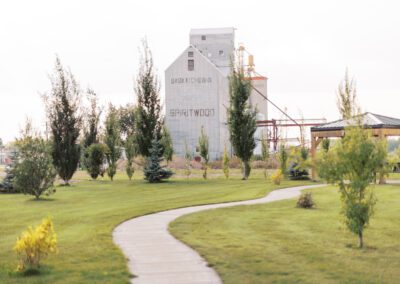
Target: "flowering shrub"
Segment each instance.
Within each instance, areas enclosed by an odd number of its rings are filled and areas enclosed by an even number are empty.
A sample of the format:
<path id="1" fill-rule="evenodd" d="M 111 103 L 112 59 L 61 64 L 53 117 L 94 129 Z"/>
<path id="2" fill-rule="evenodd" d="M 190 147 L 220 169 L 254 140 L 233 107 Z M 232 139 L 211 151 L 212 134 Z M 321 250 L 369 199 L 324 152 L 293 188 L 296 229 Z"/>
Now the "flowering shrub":
<path id="1" fill-rule="evenodd" d="M 280 185 L 281 182 L 283 178 L 282 170 L 281 169 L 277 169 L 271 176 L 271 180 L 272 180 L 274 184 L 279 185 Z"/>
<path id="2" fill-rule="evenodd" d="M 40 225 L 35 228 L 30 226 L 27 231 L 23 232 L 21 236 L 18 238 L 16 243 L 13 249 L 17 254 L 19 259 L 19 263 L 17 269 L 18 271 L 22 271 L 26 269 L 36 269 L 40 267 L 40 261 L 50 253 L 57 253 L 57 238 L 54 229 L 52 220 L 49 218 L 45 218 Z"/>

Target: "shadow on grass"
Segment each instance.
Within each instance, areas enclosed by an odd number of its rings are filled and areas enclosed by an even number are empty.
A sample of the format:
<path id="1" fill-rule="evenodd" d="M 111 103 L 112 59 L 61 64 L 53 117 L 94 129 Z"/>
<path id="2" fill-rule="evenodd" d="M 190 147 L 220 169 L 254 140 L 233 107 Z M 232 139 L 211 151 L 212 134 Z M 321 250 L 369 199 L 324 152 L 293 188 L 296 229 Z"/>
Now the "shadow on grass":
<path id="1" fill-rule="evenodd" d="M 57 200 L 58 199 L 50 198 L 43 198 L 35 199 L 37 198 L 34 198 L 26 200 L 26 202 L 52 202 Z"/>
<path id="2" fill-rule="evenodd" d="M 22 271 L 15 271 L 17 270 L 11 271 L 10 270 L 9 275 L 13 277 L 24 278 L 37 277 L 47 275 L 51 273 L 51 268 L 46 266 L 42 266 L 39 268 L 29 268 Z"/>
<path id="3" fill-rule="evenodd" d="M 357 244 L 353 243 L 349 243 L 345 245 L 347 247 L 345 248 L 351 249 L 358 250 L 362 252 L 367 252 L 374 251 L 378 250 L 378 248 L 373 246 L 365 246 L 362 248 L 360 248 Z"/>

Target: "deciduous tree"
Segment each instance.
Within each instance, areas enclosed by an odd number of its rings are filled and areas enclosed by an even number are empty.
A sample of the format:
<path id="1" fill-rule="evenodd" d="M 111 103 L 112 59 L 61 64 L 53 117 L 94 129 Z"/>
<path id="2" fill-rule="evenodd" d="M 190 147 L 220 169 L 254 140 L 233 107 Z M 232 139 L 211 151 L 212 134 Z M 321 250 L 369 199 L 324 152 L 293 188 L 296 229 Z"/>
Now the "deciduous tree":
<path id="1" fill-rule="evenodd" d="M 228 111 L 228 123 L 230 134 L 230 140 L 236 156 L 241 159 L 243 166 L 243 180 L 247 180 L 250 174 L 251 169 L 250 164 L 250 160 L 253 154 L 253 151 L 256 146 L 254 135 L 256 128 L 256 111 L 252 109 L 249 104 L 249 99 L 251 92 L 251 80 L 246 80 L 244 75 L 240 68 L 232 69 L 230 77 L 229 94 L 230 92 L 230 105 Z"/>
<path id="2" fill-rule="evenodd" d="M 324 152 L 318 163 L 319 176 L 325 179 L 330 183 L 338 185 L 341 194 L 342 206 L 342 212 L 346 226 L 350 231 L 358 236 L 359 240 L 359 247 L 362 248 L 364 244 L 364 230 L 367 226 L 374 211 L 374 206 L 376 202 L 372 188 L 370 185 L 375 179 L 375 174 L 384 162 L 387 154 L 386 149 L 379 144 L 383 141 L 373 138 L 369 132 L 359 125 L 347 128 L 345 137 L 340 141 L 331 149 L 327 152 Z"/>
<path id="3" fill-rule="evenodd" d="M 106 155 L 107 162 L 108 164 L 107 173 L 112 181 L 115 174 L 116 174 L 117 166 L 117 162 L 120 157 L 121 153 L 120 123 L 119 122 L 118 112 L 114 106 L 110 103 L 105 123 L 105 143 L 108 148 Z"/>
<path id="4" fill-rule="evenodd" d="M 57 56 L 55 64 L 55 73 L 50 77 L 52 86 L 50 94 L 45 97 L 48 119 L 51 131 L 52 147 L 52 154 L 53 162 L 58 174 L 67 186 L 69 181 L 77 169 L 80 158 L 80 146 L 78 142 L 82 121 L 82 117 L 79 111 L 81 94 L 79 87 L 74 77 L 70 71 L 63 68 L 59 58 Z"/>
<path id="5" fill-rule="evenodd" d="M 203 125 L 201 128 L 201 132 L 198 141 L 199 145 L 200 155 L 202 159 L 204 173 L 203 171 L 203 178 L 206 179 L 207 179 L 207 172 L 209 160 L 209 139 L 205 132 Z"/>
<path id="6" fill-rule="evenodd" d="M 139 153 L 144 157 L 148 157 L 150 153 L 149 151 L 153 140 L 155 136 L 159 141 L 161 135 L 162 119 L 161 114 L 160 93 L 160 84 L 154 68 L 152 54 L 149 48 L 146 40 L 143 40 L 142 51 L 139 71 L 136 80 L 135 90 L 137 98 L 137 112 L 135 124 L 136 128 L 136 136 Z"/>

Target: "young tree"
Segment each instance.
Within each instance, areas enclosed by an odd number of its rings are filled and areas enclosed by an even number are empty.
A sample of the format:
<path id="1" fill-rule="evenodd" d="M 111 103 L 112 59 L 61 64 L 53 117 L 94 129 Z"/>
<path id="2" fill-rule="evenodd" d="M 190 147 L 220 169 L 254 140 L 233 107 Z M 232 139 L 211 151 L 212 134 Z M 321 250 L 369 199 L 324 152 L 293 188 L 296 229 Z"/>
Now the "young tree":
<path id="1" fill-rule="evenodd" d="M 279 154 L 278 158 L 280 166 L 280 169 L 282 173 L 284 176 L 287 175 L 287 165 L 288 155 L 284 144 L 281 144 L 281 145 L 279 149 Z"/>
<path id="2" fill-rule="evenodd" d="M 324 152 L 328 152 L 330 148 L 330 142 L 329 138 L 324 138 L 322 141 L 322 148 Z"/>
<path id="3" fill-rule="evenodd" d="M 94 143 L 98 143 L 99 125 L 100 118 L 102 111 L 98 104 L 98 100 L 97 95 L 92 89 L 88 88 L 87 93 L 88 98 L 90 103 L 90 108 L 84 116 L 84 127 L 83 131 L 84 137 L 84 145 L 85 149 Z"/>
<path id="4" fill-rule="evenodd" d="M 199 143 L 200 155 L 202 157 L 203 163 L 203 170 L 204 168 L 203 177 L 205 179 L 207 179 L 207 171 L 209 160 L 209 139 L 204 130 L 204 128 L 202 125 L 200 136 L 198 142 Z"/>
<path id="5" fill-rule="evenodd" d="M 119 113 L 120 127 L 121 135 L 124 139 L 125 141 L 127 140 L 129 136 L 133 135 L 135 132 L 136 109 L 132 104 L 128 104 L 124 107 L 120 107 L 118 111 Z"/>
<path id="6" fill-rule="evenodd" d="M 91 144 L 87 149 L 87 170 L 90 175 L 95 181 L 100 174 L 101 174 L 104 169 L 104 164 L 108 150 L 107 146 L 104 144 Z"/>
<path id="7" fill-rule="evenodd" d="M 87 110 L 86 108 L 83 117 L 83 131 L 82 152 L 82 163 L 84 167 L 88 171 L 90 161 L 87 160 L 89 159 L 88 154 L 89 154 L 88 149 L 91 145 L 99 142 L 99 123 L 102 110 L 101 109 L 98 104 L 98 99 L 96 93 L 92 89 L 88 88 L 87 92 L 87 96 L 90 106 Z"/>
<path id="8" fill-rule="evenodd" d="M 115 174 L 116 174 L 117 164 L 118 159 L 120 158 L 121 152 L 120 145 L 121 147 L 120 131 L 120 127 L 118 115 L 118 112 L 111 103 L 109 106 L 108 112 L 105 123 L 105 143 L 108 148 L 106 155 L 107 162 L 108 164 L 107 173 L 112 181 Z"/>
<path id="9" fill-rule="evenodd" d="M 261 148 L 262 158 L 265 164 L 264 165 L 264 177 L 266 180 L 267 176 L 267 169 L 269 157 L 269 147 L 268 142 L 266 138 L 263 133 L 261 141 Z"/>
<path id="10" fill-rule="evenodd" d="M 146 40 L 143 40 L 142 51 L 140 66 L 136 81 L 135 91 L 137 96 L 137 112 L 135 126 L 137 135 L 136 136 L 139 154 L 145 157 L 149 156 L 149 152 L 152 142 L 155 136 L 158 140 L 161 138 L 161 131 L 162 123 L 160 97 L 159 95 L 160 89 L 159 81 L 154 69 L 152 54 L 149 48 Z"/>
<path id="11" fill-rule="evenodd" d="M 341 194 L 342 206 L 342 212 L 347 228 L 359 237 L 359 247 L 362 248 L 364 243 L 363 236 L 364 229 L 366 228 L 374 211 L 374 206 L 376 202 L 370 183 L 375 180 L 375 174 L 379 169 L 385 160 L 387 153 L 385 148 L 379 145 L 382 141 L 372 138 L 369 132 L 359 125 L 347 128 L 345 136 L 334 148 L 323 154 L 323 158 L 318 163 L 319 176 L 325 179 L 330 183 L 338 185 Z"/>
<path id="12" fill-rule="evenodd" d="M 191 166 L 192 154 L 190 150 L 185 139 L 185 157 L 184 155 L 185 161 L 185 173 L 188 179 L 191 174 Z"/>
<path id="13" fill-rule="evenodd" d="M 55 73 L 51 78 L 51 83 L 52 87 L 51 92 L 48 96 L 44 96 L 47 110 L 47 114 L 52 136 L 52 154 L 53 162 L 58 174 L 67 186 L 69 181 L 77 169 L 80 157 L 80 146 L 77 142 L 79 137 L 82 120 L 81 114 L 79 114 L 80 96 L 80 92 L 79 87 L 74 77 L 70 71 L 64 69 L 58 57 L 57 56 L 55 66 Z"/>
<path id="14" fill-rule="evenodd" d="M 134 173 L 133 161 L 134 159 L 137 155 L 137 148 L 135 136 L 132 133 L 127 139 L 125 143 L 125 149 L 127 160 L 126 172 L 129 178 L 129 180 L 131 180 Z"/>
<path id="15" fill-rule="evenodd" d="M 15 167 L 13 172 L 14 176 L 13 184 L 17 191 L 35 196 L 37 201 L 43 193 L 49 195 L 55 192 L 53 184 L 57 174 L 52 161 L 50 144 L 38 135 L 32 132 L 31 124 L 28 122 L 22 136 L 22 138 L 17 140 L 17 146 L 19 150 L 20 158 Z"/>
<path id="16" fill-rule="evenodd" d="M 163 154 L 164 158 L 166 161 L 168 167 L 168 162 L 172 161 L 173 156 L 174 152 L 173 148 L 173 144 L 171 136 L 165 124 L 164 124 L 162 128 L 162 132 L 161 139 L 160 143 L 161 143 L 163 150 Z"/>
<path id="17" fill-rule="evenodd" d="M 250 174 L 251 169 L 250 166 L 250 160 L 253 154 L 253 151 L 256 146 L 254 135 L 256 128 L 256 112 L 250 108 L 248 102 L 251 91 L 251 80 L 245 80 L 243 72 L 238 67 L 238 70 L 233 69 L 230 76 L 230 83 L 229 87 L 230 99 L 230 105 L 228 111 L 228 123 L 230 134 L 230 138 L 232 146 L 237 157 L 241 159 L 243 166 L 243 180 L 247 180 Z"/>
<path id="18" fill-rule="evenodd" d="M 356 115 L 359 111 L 356 100 L 357 98 L 356 84 L 354 79 L 349 80 L 348 70 L 346 69 L 345 77 L 339 85 L 337 93 L 337 103 L 339 111 L 343 119 L 348 119 Z"/>
<path id="19" fill-rule="evenodd" d="M 224 147 L 223 161 L 223 165 L 222 166 L 224 174 L 227 179 L 229 178 L 229 161 L 230 161 L 226 145 Z"/>
<path id="20" fill-rule="evenodd" d="M 165 179 L 167 179 L 172 176 L 172 172 L 162 167 L 161 167 L 160 163 L 162 162 L 162 148 L 157 138 L 153 138 L 152 145 L 149 151 L 151 155 L 146 159 L 148 160 L 144 169 L 145 180 L 147 180 L 151 183 L 155 183 L 160 182 Z"/>

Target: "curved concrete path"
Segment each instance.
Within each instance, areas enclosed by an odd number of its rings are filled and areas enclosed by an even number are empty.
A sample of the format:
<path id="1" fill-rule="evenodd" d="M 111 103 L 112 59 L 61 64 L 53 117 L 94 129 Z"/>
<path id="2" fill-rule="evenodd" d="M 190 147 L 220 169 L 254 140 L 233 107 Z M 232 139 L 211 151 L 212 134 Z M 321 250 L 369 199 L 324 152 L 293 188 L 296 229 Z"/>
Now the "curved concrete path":
<path id="1" fill-rule="evenodd" d="M 299 195 L 301 190 L 319 187 L 327 185 L 309 185 L 277 190 L 271 192 L 266 196 L 259 199 L 235 202 L 196 206 L 160 212 L 135 218 L 127 221 L 117 226 L 113 233 L 114 242 L 120 247 L 128 259 L 128 265 L 129 269 L 136 277 L 131 279 L 131 283 L 135 283 L 139 284 L 144 283 L 157 284 L 165 283 L 178 284 L 223 283 L 218 275 L 212 268 L 208 267 L 206 261 L 195 251 L 170 235 L 168 231 L 168 226 L 170 222 L 179 217 L 191 213 L 211 209 L 242 205 L 251 205 L 264 203 L 293 198 Z"/>

